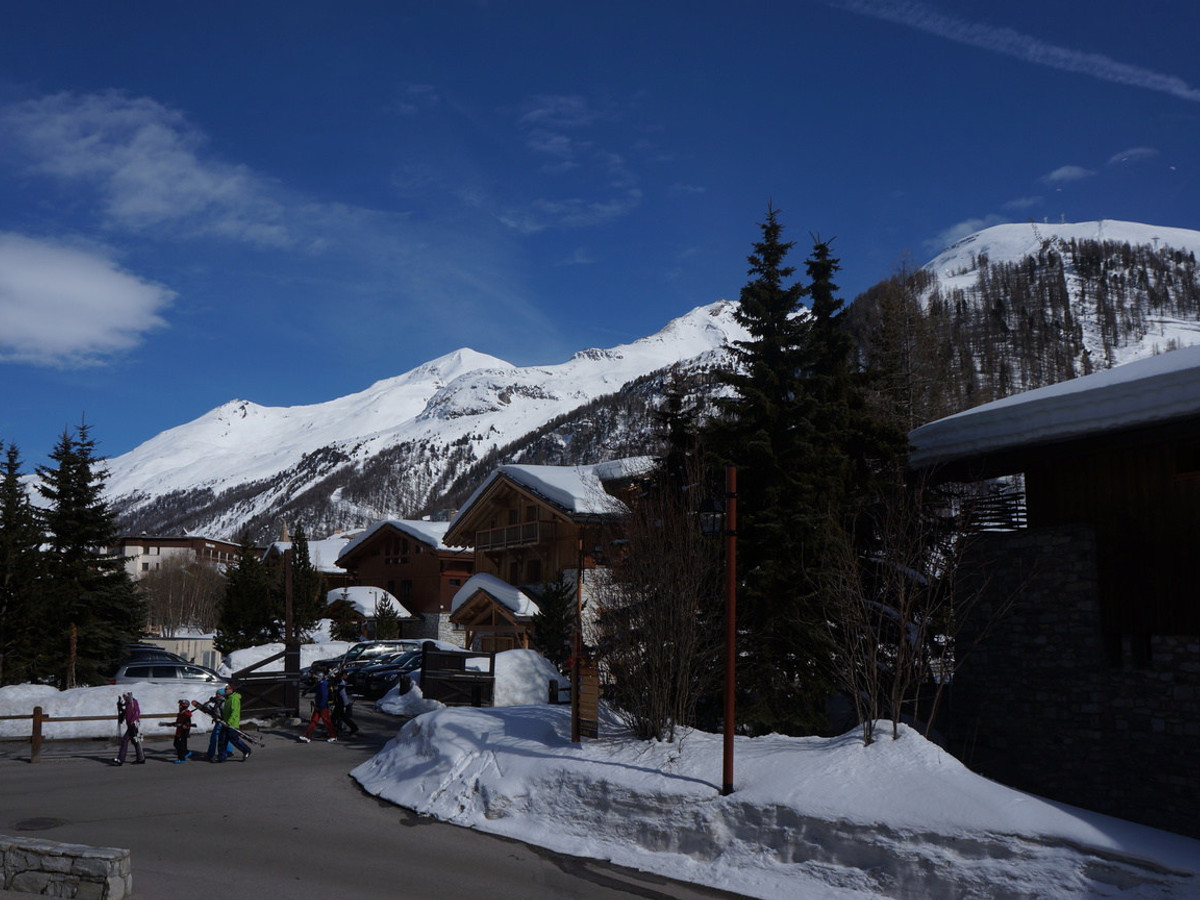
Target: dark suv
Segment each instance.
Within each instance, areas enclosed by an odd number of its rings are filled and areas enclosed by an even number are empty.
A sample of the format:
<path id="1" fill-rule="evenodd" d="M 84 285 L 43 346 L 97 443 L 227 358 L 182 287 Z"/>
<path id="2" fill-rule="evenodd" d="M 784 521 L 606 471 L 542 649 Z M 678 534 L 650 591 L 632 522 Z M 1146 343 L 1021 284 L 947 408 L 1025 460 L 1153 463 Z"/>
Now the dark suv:
<path id="1" fill-rule="evenodd" d="M 385 656 L 408 650 L 421 648 L 422 640 L 396 640 L 375 640 L 358 642 L 349 648 L 346 653 L 339 657 L 315 661 L 301 673 L 300 683 L 303 691 L 311 690 L 319 678 L 319 673 L 326 673 L 337 667 L 344 673 L 363 665 L 377 661 Z"/>

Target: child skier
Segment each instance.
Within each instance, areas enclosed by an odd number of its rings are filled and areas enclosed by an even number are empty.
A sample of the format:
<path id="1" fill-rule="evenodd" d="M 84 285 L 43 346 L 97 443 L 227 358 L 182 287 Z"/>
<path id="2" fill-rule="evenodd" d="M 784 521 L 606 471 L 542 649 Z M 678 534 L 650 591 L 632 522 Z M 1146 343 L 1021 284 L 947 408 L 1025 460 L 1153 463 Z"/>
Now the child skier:
<path id="1" fill-rule="evenodd" d="M 188 740 L 190 731 L 193 726 L 192 715 L 188 699 L 179 699 L 176 719 L 169 723 L 163 723 L 165 727 L 175 727 L 173 745 L 178 757 L 173 763 L 181 764 L 192 755 L 188 748 Z"/>

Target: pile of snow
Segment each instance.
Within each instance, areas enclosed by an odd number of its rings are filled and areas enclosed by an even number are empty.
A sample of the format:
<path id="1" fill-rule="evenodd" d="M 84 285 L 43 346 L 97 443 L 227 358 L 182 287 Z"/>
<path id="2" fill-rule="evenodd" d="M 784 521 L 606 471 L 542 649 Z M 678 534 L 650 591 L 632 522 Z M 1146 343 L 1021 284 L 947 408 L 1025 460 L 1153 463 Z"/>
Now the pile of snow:
<path id="1" fill-rule="evenodd" d="M 62 691 L 51 686 L 23 684 L 0 687 L 0 716 L 32 714 L 34 708 L 40 706 L 44 715 L 52 717 L 102 717 L 97 721 L 47 722 L 42 725 L 44 739 L 98 738 L 117 737 L 121 734 L 117 722 L 117 698 L 127 691 L 132 691 L 138 702 L 144 722 L 143 731 L 149 733 L 161 731 L 164 736 L 174 734 L 163 728 L 153 716 L 168 715 L 173 719 L 177 712 L 177 700 L 182 699 L 204 702 L 215 693 L 213 685 L 186 686 L 139 684 L 76 688 Z M 31 721 L 23 719 L 10 721 L 0 720 L 0 739 L 28 738 L 31 732 Z M 196 714 L 193 719 L 196 732 L 208 731 L 211 723 L 206 715 Z"/>
<path id="2" fill-rule="evenodd" d="M 527 650 L 497 655 L 497 696 L 507 702 L 528 696 L 528 704 L 483 709 L 447 708 L 422 698 L 418 687 L 380 702 L 380 709 L 415 716 L 379 754 L 350 773 L 367 792 L 425 815 L 580 857 L 597 858 L 661 875 L 762 898 L 803 896 L 808 900 L 864 900 L 883 897 L 961 898 L 1032 897 L 1186 898 L 1200 895 L 1200 842 L 1028 795 L 982 778 L 914 731 L 902 727 L 898 741 L 882 728 L 871 746 L 863 746 L 859 730 L 834 739 L 769 736 L 735 741 L 735 793 L 721 797 L 722 737 L 692 730 L 674 744 L 635 740 L 611 717 L 601 723 L 601 739 L 572 744 L 569 708 L 537 704 L 553 667 Z"/>

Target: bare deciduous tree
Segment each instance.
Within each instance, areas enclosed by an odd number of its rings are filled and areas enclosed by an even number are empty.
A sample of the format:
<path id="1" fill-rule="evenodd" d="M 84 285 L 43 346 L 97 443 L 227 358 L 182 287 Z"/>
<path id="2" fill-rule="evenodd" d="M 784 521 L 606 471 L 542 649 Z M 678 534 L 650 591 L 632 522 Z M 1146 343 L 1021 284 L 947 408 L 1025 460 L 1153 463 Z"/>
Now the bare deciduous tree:
<path id="1" fill-rule="evenodd" d="M 693 723 L 698 701 L 719 675 L 721 549 L 702 535 L 686 494 L 664 480 L 649 485 L 634 501 L 622 524 L 623 544 L 607 582 L 594 593 L 598 627 L 597 652 L 605 681 L 605 696 L 635 734 L 643 738 L 674 741 L 677 728 Z"/>
<path id="2" fill-rule="evenodd" d="M 843 690 L 852 700 L 865 743 L 872 743 L 875 721 L 890 718 L 895 739 L 901 721 L 923 726 L 928 734 L 944 691 L 969 651 L 957 639 L 958 627 L 989 586 L 977 579 L 968 592 L 961 589 L 957 580 L 960 564 L 972 542 L 973 524 L 980 521 L 979 497 L 972 490 L 952 492 L 919 482 L 881 499 L 860 517 L 859 527 L 871 533 L 870 551 L 863 553 L 863 542 L 843 531 L 836 542 L 836 564 L 832 566 L 826 588 L 828 619 L 837 647 L 836 669 Z M 1002 604 L 980 635 L 988 631 L 1012 602 Z M 929 700 L 929 709 L 919 708 L 923 699 Z"/>
<path id="3" fill-rule="evenodd" d="M 144 575 L 136 584 L 148 603 L 148 626 L 165 636 L 174 635 L 181 627 L 195 627 L 204 631 L 216 630 L 225 586 L 225 576 L 217 567 L 174 555 L 164 560 L 159 568 Z"/>

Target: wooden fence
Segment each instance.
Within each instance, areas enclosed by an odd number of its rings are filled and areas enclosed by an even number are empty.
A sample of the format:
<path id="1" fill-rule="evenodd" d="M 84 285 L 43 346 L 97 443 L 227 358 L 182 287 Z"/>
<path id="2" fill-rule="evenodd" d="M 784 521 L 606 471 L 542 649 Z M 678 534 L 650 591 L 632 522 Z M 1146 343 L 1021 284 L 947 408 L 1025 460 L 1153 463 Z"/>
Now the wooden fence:
<path id="1" fill-rule="evenodd" d="M 43 737 L 43 731 L 42 727 L 44 723 L 91 721 L 115 721 L 115 715 L 91 716 L 50 716 L 45 714 L 42 707 L 37 706 L 30 715 L 10 715 L 0 716 L 0 721 L 25 720 L 32 720 L 30 763 L 37 763 L 40 759 Z M 140 719 L 175 719 L 177 712 L 159 714 L 142 714 Z"/>

